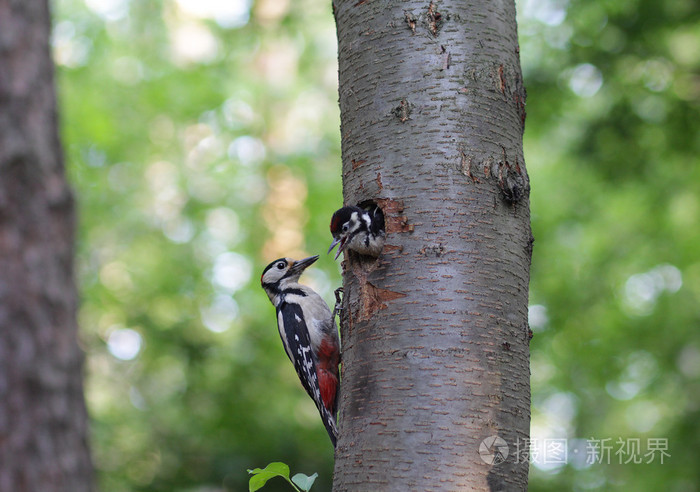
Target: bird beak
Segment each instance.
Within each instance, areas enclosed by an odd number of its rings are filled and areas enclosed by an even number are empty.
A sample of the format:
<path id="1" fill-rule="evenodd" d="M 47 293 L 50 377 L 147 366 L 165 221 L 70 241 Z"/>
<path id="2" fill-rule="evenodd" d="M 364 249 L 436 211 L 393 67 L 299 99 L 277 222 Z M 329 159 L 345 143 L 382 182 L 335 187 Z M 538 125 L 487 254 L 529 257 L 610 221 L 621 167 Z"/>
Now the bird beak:
<path id="1" fill-rule="evenodd" d="M 316 261 L 318 260 L 319 256 L 315 255 L 316 256 L 311 256 L 297 261 L 293 263 L 289 270 L 294 273 L 299 273 L 300 276 L 302 272 Z"/>
<path id="2" fill-rule="evenodd" d="M 330 246 L 328 250 L 328 254 L 333 250 L 336 245 L 340 244 L 337 251 L 335 257 L 333 258 L 337 260 L 337 259 L 343 250 L 344 250 L 347 237 L 342 237 L 344 238 L 334 238 L 334 239 Z"/>
<path id="3" fill-rule="evenodd" d="M 334 238 L 327 252 L 327 254 L 331 254 L 330 253 L 339 242 L 340 244 L 341 240 L 338 238 Z"/>

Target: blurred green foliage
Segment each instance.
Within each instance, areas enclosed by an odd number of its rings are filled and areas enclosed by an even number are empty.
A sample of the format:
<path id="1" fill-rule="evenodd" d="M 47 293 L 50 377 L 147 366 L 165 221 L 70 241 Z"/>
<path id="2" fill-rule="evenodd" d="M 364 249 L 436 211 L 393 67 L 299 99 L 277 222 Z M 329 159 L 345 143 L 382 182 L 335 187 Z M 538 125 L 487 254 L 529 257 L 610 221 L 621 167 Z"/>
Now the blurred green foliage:
<path id="1" fill-rule="evenodd" d="M 312 403 L 303 392 L 285 356 L 275 327 L 274 312 L 256 279 L 265 264 L 278 257 L 321 253 L 328 246 L 327 219 L 341 202 L 335 34 L 330 2 L 314 0 L 234 0 L 55 0 L 53 46 L 57 64 L 63 138 L 69 173 L 80 203 L 79 266 L 82 342 L 87 354 L 86 395 L 92 418 L 93 448 L 102 491 L 170 491 L 247 490 L 246 470 L 279 460 L 304 473 L 320 472 L 316 489 L 329 490 L 332 477 L 332 449 Z M 690 491 L 700 489 L 700 311 L 700 165 L 700 8 L 693 0 L 522 0 L 518 5 L 522 63 L 528 94 L 525 154 L 532 185 L 532 217 L 535 241 L 531 287 L 533 438 L 539 447 L 547 437 L 568 439 L 570 464 L 544 463 L 541 450 L 531 473 L 531 490 L 653 490 Z M 669 458 L 649 464 L 619 464 L 617 439 L 639 438 L 644 453 L 649 438 L 667 438 Z M 333 288 L 341 282 L 337 266 L 328 255 L 305 276 L 331 303 Z M 611 439 L 610 463 L 587 464 L 579 439 Z"/>

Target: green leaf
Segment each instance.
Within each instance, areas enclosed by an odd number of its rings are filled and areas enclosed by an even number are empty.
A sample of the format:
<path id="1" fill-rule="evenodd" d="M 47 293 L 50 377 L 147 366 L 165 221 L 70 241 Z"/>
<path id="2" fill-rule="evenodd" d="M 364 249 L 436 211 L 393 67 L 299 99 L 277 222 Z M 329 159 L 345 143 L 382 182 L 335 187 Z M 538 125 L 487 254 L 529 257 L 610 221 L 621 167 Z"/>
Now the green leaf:
<path id="1" fill-rule="evenodd" d="M 254 492 L 258 490 L 263 487 L 270 478 L 273 478 L 278 475 L 268 473 L 264 472 L 259 473 L 261 474 L 257 474 L 251 477 L 249 481 L 249 492 Z"/>
<path id="2" fill-rule="evenodd" d="M 281 476 L 287 479 L 289 479 L 290 470 L 288 465 L 282 462 L 272 462 L 267 465 L 264 469 L 259 471 L 258 473 L 263 472 L 267 472 L 275 474 L 277 476 Z"/>
<path id="3" fill-rule="evenodd" d="M 289 473 L 289 467 L 284 463 L 278 462 L 274 462 L 267 465 L 265 469 L 256 468 L 252 470 L 248 469 L 248 473 L 253 475 L 249 481 L 249 492 L 255 492 L 264 486 L 269 479 L 279 476 L 290 482 Z"/>
<path id="4" fill-rule="evenodd" d="M 297 473 L 292 477 L 292 481 L 304 491 L 308 492 L 311 488 L 313 484 L 318 476 L 318 472 L 313 474 L 314 475 L 308 476 L 302 473 Z"/>
<path id="5" fill-rule="evenodd" d="M 289 479 L 290 470 L 288 465 L 282 462 L 273 462 L 268 464 L 264 471 L 271 472 L 283 477 Z"/>

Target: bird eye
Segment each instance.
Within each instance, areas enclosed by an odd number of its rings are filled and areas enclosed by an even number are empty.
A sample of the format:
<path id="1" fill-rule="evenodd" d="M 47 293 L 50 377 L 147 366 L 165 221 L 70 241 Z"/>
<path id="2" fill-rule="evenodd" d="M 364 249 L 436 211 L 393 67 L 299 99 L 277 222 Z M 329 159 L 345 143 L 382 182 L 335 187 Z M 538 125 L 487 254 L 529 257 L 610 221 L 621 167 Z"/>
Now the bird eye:
<path id="1" fill-rule="evenodd" d="M 281 270 L 282 269 L 285 267 L 285 263 L 284 262 L 280 262 L 277 264 L 277 268 Z"/>
<path id="2" fill-rule="evenodd" d="M 348 228 L 348 225 L 346 224 L 344 224 L 342 228 L 343 232 L 347 232 Z"/>

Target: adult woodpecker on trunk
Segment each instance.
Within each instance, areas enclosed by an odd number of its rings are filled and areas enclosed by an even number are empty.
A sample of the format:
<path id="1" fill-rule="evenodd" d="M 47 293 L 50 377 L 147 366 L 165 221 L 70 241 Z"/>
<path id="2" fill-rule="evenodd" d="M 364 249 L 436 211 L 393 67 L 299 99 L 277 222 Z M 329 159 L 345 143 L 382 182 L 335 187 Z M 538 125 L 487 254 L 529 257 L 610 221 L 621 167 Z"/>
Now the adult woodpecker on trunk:
<path id="1" fill-rule="evenodd" d="M 276 309 L 278 329 L 287 355 L 293 364 L 304 389 L 315 402 L 332 443 L 336 445 L 337 435 L 336 416 L 339 384 L 340 343 L 338 333 L 331 310 L 319 294 L 309 287 L 298 283 L 299 278 L 306 268 L 320 258 L 316 255 L 296 261 L 290 258 L 280 258 L 270 263 L 264 270 L 261 276 L 261 284 Z"/>

